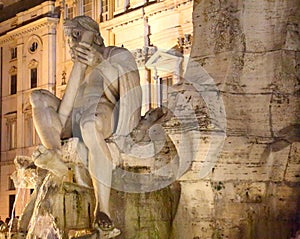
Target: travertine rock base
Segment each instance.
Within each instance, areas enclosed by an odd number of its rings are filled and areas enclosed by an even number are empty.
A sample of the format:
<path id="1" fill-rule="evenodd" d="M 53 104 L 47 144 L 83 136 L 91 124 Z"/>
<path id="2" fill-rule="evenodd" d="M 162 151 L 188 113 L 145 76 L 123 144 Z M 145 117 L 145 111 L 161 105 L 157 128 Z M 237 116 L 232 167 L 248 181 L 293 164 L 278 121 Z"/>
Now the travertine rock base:
<path id="1" fill-rule="evenodd" d="M 181 179 L 182 194 L 176 219 L 174 225 L 174 238 L 208 239 L 212 238 L 247 239 L 253 238 L 258 239 L 275 238 L 273 239 L 291 238 L 300 228 L 299 222 L 300 178 L 300 139 L 299 135 L 300 100 L 299 96 L 300 80 L 300 5 L 298 0 L 264 0 L 260 1 L 252 0 L 247 1 L 229 0 L 216 1 L 210 0 L 195 0 L 194 5 L 194 40 L 192 50 L 192 59 L 206 70 L 214 80 L 220 96 L 224 101 L 227 125 L 226 130 L 227 137 L 217 163 L 207 177 L 201 179 L 197 176 L 203 157 L 200 152 L 193 164 L 192 170 Z M 202 150 L 199 146 L 198 153 Z"/>

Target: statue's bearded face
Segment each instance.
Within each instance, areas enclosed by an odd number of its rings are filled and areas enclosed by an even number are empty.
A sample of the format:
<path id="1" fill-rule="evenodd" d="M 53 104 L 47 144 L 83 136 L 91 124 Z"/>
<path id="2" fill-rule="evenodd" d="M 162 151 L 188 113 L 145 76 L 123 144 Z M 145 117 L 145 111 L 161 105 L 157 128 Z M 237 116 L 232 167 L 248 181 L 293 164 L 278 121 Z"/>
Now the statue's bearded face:
<path id="1" fill-rule="evenodd" d="M 80 16 L 70 20 L 66 20 L 64 23 L 64 33 L 71 50 L 75 48 L 74 47 L 78 46 L 80 42 L 84 42 L 92 45 L 93 44 L 100 46 L 104 46 L 103 38 L 101 36 L 99 30 L 98 24 L 93 20 L 85 16 Z"/>
<path id="2" fill-rule="evenodd" d="M 69 45 L 70 49 L 74 48 L 74 47 L 78 46 L 79 42 L 81 42 L 83 34 L 87 31 L 87 30 L 80 27 L 65 27 L 64 30 L 66 39 Z"/>

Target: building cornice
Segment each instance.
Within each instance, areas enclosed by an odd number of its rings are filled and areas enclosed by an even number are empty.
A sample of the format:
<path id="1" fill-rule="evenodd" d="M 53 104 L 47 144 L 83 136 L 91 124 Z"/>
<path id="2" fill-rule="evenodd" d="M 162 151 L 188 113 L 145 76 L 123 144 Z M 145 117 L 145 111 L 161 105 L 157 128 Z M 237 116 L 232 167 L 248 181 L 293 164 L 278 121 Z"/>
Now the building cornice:
<path id="1" fill-rule="evenodd" d="M 4 44 L 8 42 L 12 41 L 21 36 L 24 35 L 34 32 L 45 27 L 56 27 L 56 26 L 59 21 L 59 19 L 57 18 L 48 17 L 44 17 L 26 25 L 16 28 L 8 32 L 1 36 L 0 37 L 0 45 Z"/>
<path id="2" fill-rule="evenodd" d="M 145 17 L 147 17 L 166 12 L 180 7 L 184 5 L 191 4 L 191 8 L 192 6 L 193 0 L 180 0 L 176 2 L 176 5 L 173 0 L 164 0 L 166 1 L 162 1 L 147 5 L 140 7 L 136 9 L 133 9 L 129 12 L 124 12 L 124 14 L 119 15 L 110 20 L 100 23 L 101 30 L 102 29 L 115 29 L 136 21 L 143 19 Z M 126 13 L 126 17 L 122 17 L 125 15 Z"/>

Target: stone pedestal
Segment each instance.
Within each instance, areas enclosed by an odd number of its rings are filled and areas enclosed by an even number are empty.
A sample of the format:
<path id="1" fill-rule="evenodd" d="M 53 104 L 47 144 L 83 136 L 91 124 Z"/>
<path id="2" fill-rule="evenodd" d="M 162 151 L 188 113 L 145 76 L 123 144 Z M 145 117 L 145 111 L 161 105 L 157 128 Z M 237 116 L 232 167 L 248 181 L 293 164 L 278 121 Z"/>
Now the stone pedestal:
<path id="1" fill-rule="evenodd" d="M 172 231 L 172 226 L 175 216 L 180 196 L 180 183 L 173 183 L 173 184 L 163 189 L 146 193 L 128 193 L 112 190 L 112 200 L 111 204 L 112 210 L 112 217 L 117 226 L 121 229 L 122 233 L 118 238 L 135 239 L 154 239 L 152 238 L 163 239 L 170 238 Z"/>
<path id="2" fill-rule="evenodd" d="M 73 183 L 66 182 L 58 183 L 52 175 L 48 174 L 45 179 L 39 191 L 36 199 L 35 206 L 30 222 L 30 225 L 28 233 L 29 237 L 35 236 L 41 238 L 71 238 L 71 236 L 77 236 L 81 234 L 85 234 L 93 231 L 93 212 L 95 205 L 94 195 L 93 190 Z"/>
<path id="3" fill-rule="evenodd" d="M 15 174 L 14 180 L 22 186 L 22 175 L 27 175 L 32 187 L 35 180 L 35 190 L 29 203 L 21 216 L 19 229 L 26 238 L 80 238 L 101 239 L 108 238 L 108 233 L 98 232 L 93 226 L 95 202 L 94 193 L 87 168 L 87 151 L 75 137 L 64 142 L 62 148 L 62 159 L 69 169 L 67 177 L 60 178 L 45 169 L 36 168 L 29 157 L 19 157 L 16 161 L 18 170 Z M 175 216 L 180 194 L 180 185 L 174 181 L 174 176 L 169 170 L 161 172 L 157 175 L 146 177 L 157 183 L 162 182 L 163 184 L 156 188 L 151 188 L 151 182 L 140 181 L 139 175 L 151 172 L 161 165 L 168 164 L 177 153 L 169 138 L 164 150 L 155 155 L 153 159 L 136 164 L 135 159 L 130 156 L 125 157 L 125 154 L 118 154 L 120 163 L 113 172 L 113 185 L 118 185 L 117 189 L 121 187 L 125 190 L 112 190 L 110 202 L 112 218 L 116 227 L 122 230 L 119 238 L 134 239 L 168 238 L 171 234 L 172 222 Z M 117 175 L 118 169 L 124 172 L 129 172 L 132 177 L 127 177 L 125 181 L 120 182 L 121 176 Z M 125 191 L 134 183 L 134 188 L 141 191 L 131 192 Z M 160 177 L 167 180 L 166 187 Z M 110 144 L 110 148 L 116 147 Z M 148 193 L 145 189 L 151 189 Z"/>

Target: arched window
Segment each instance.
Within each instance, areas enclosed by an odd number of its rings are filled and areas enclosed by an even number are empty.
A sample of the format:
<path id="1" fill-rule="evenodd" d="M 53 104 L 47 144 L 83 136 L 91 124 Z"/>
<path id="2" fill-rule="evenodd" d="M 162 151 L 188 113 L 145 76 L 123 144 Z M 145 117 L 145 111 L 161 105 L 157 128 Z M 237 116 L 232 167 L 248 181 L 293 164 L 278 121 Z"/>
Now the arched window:
<path id="1" fill-rule="evenodd" d="M 32 53 L 36 52 L 36 51 L 38 48 L 38 42 L 37 41 L 33 41 L 29 47 L 29 51 Z"/>

